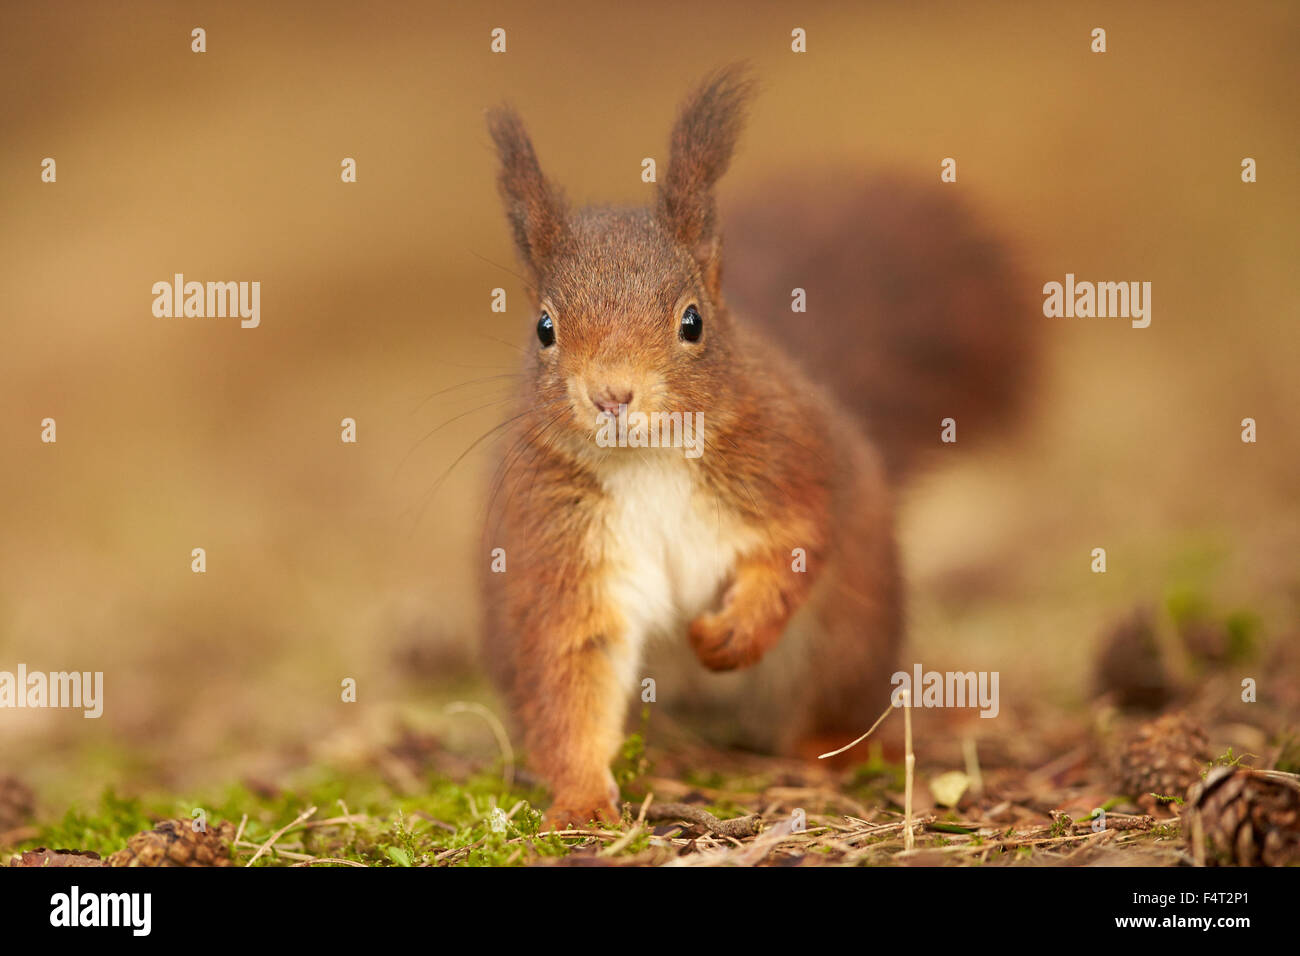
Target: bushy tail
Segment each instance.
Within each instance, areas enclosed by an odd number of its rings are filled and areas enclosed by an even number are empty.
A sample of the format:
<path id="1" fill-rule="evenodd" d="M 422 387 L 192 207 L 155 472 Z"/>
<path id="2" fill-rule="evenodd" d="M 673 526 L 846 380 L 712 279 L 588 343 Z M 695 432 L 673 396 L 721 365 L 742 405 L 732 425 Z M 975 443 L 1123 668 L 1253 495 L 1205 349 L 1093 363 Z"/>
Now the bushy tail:
<path id="1" fill-rule="evenodd" d="M 1038 329 L 1026 285 L 1019 277 L 1010 253 L 956 197 L 955 187 L 854 173 L 808 185 L 806 173 L 781 182 L 732 206 L 724 217 L 727 300 L 739 316 L 771 333 L 851 410 L 859 413 L 896 481 L 940 449 L 941 420 L 954 418 L 959 447 L 1004 433 L 1027 404 L 1036 366 Z M 797 287 L 806 290 L 807 312 L 792 312 L 792 293 Z"/>

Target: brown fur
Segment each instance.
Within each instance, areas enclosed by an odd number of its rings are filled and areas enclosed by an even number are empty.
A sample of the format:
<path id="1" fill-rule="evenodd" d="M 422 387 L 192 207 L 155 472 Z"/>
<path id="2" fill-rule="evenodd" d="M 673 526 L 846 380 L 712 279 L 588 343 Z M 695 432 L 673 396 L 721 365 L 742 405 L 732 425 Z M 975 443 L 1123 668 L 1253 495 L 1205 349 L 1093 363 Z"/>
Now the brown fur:
<path id="1" fill-rule="evenodd" d="M 755 192 L 763 198 L 739 203 L 728 214 L 728 297 L 748 322 L 772 336 L 786 336 L 800 365 L 864 423 L 895 481 L 943 453 L 996 439 L 1022 410 L 1035 378 L 1042 319 L 1007 248 L 986 234 L 952 185 L 894 174 L 870 176 L 843 169 L 826 172 L 816 183 L 788 175 Z M 959 445 L 944 445 L 935 440 L 943 417 L 956 419 Z M 808 290 L 807 314 L 792 315 L 789 297 L 794 286 Z"/>
<path id="2" fill-rule="evenodd" d="M 886 706 L 902 629 L 901 588 L 893 536 L 893 502 L 881 456 L 846 411 L 778 349 L 776 335 L 758 333 L 734 319 L 720 291 L 720 239 L 714 189 L 736 144 L 751 83 L 734 68 L 714 75 L 687 99 L 672 133 L 670 163 L 653 210 L 586 209 L 572 214 L 540 169 L 519 117 L 504 108 L 489 120 L 502 160 L 501 189 L 519 253 L 534 278 L 533 304 L 553 317 L 558 341 L 547 349 L 530 339 L 527 373 L 491 499 L 485 543 L 506 549 L 507 572 L 485 575 L 485 655 L 523 730 L 527 752 L 555 796 L 549 822 L 564 824 L 614 816 L 616 795 L 608 767 L 622 737 L 625 708 L 637 696 L 644 634 L 666 631 L 679 658 L 683 635 L 704 668 L 660 688 L 660 694 L 700 704 L 720 693 L 723 710 L 760 712 L 768 732 L 759 745 L 795 752 L 809 740 L 856 735 Z M 706 417 L 704 456 L 685 462 L 680 449 L 601 448 L 595 444 L 593 394 L 610 388 L 631 393 L 637 410 L 702 411 Z M 670 608 L 630 599 L 642 574 L 676 582 Z M 700 343 L 678 341 L 678 322 L 687 304 L 696 304 L 705 324 Z M 690 523 L 641 542 L 622 538 L 646 514 L 653 521 Z M 703 601 L 690 598 L 691 587 L 709 585 L 720 553 L 727 567 Z M 807 553 L 806 573 L 791 567 L 795 548 Z M 680 498 L 653 500 L 657 488 L 682 489 Z M 671 612 L 687 605 L 691 619 L 678 625 Z M 706 679 L 707 671 L 738 673 Z"/>

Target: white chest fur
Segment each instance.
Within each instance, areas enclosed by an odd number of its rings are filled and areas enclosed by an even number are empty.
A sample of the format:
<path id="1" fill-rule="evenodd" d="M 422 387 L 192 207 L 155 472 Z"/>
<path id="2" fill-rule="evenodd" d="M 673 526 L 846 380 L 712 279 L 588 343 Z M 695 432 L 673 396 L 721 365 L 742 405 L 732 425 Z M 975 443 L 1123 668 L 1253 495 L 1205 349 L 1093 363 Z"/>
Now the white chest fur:
<path id="1" fill-rule="evenodd" d="M 608 496 L 603 526 L 598 531 L 606 568 L 608 593 L 626 622 L 628 647 L 636 652 L 646 639 L 662 636 L 681 637 L 692 618 L 718 604 L 738 556 L 753 543 L 754 533 L 739 522 L 733 514 L 697 481 L 699 464 L 670 449 L 654 449 L 625 456 L 603 478 Z"/>

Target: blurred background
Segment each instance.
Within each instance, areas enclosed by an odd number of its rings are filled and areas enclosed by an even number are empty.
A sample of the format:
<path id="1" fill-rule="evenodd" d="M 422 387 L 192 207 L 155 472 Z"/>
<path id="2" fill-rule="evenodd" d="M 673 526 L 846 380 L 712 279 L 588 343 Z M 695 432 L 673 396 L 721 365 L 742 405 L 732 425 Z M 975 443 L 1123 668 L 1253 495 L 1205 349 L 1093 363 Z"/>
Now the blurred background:
<path id="1" fill-rule="evenodd" d="M 526 117 L 544 167 L 577 201 L 645 202 L 640 158 L 662 155 L 680 96 L 715 65 L 748 58 L 764 86 L 722 196 L 732 204 L 777 174 L 815 178 L 831 164 L 900 171 L 938 183 L 939 159 L 958 158 L 958 190 L 1022 261 L 1035 309 L 1043 282 L 1064 278 L 1152 281 L 1153 324 L 1140 332 L 1117 320 L 1044 320 L 1047 356 L 1027 427 L 910 485 L 901 520 L 912 617 L 909 663 L 1002 671 L 1003 708 L 1026 719 L 1084 705 L 1097 646 L 1109 625 L 1137 604 L 1246 614 L 1263 642 L 1294 642 L 1300 596 L 1297 397 L 1296 72 L 1300 9 L 1293 3 L 1070 4 L 499 3 L 473 10 L 413 3 L 59 3 L 4 6 L 0 32 L 0 669 L 104 671 L 107 703 L 99 721 L 61 710 L 0 710 L 0 770 L 18 770 L 56 803 L 119 787 L 174 786 L 261 772 L 351 747 L 402 722 L 439 727 L 447 699 L 494 700 L 476 665 L 478 535 L 492 442 L 455 461 L 498 421 L 532 323 L 497 198 L 483 109 L 509 98 Z M 246 331 L 235 320 L 155 319 L 151 284 L 179 272 L 194 280 L 260 280 L 262 326 Z M 493 748 L 485 729 L 462 717 L 445 728 L 452 746 Z M 1108 573 L 1089 573 L 1092 548 L 1108 549 Z M 1240 419 L 1258 420 L 1258 444 L 1240 442 Z M 1240 182 L 1242 157 L 1258 160 L 1258 184 Z M 39 442 L 42 418 L 57 419 L 58 444 Z M 341 418 L 358 422 L 358 444 L 339 442 Z M 491 289 L 508 289 L 509 312 L 490 312 Z M 808 54 L 790 53 L 792 28 L 807 29 Z M 508 53 L 489 53 L 492 28 L 506 28 Z M 1108 53 L 1090 53 L 1090 30 L 1107 29 Z M 342 158 L 357 159 L 358 183 L 340 183 Z M 344 677 L 357 679 L 358 703 L 339 702 Z M 57 159 L 57 184 L 40 182 L 42 158 Z M 192 28 L 207 30 L 207 53 L 190 52 Z M 194 547 L 207 549 L 207 573 L 190 572 Z"/>

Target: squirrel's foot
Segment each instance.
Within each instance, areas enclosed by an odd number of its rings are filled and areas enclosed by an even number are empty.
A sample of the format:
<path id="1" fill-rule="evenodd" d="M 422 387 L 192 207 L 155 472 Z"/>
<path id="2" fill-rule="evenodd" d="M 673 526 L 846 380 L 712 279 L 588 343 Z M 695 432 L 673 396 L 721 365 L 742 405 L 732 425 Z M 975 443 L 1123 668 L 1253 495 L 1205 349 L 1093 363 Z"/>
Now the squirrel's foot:
<path id="1" fill-rule="evenodd" d="M 613 802 L 604 800 L 557 799 L 544 815 L 543 830 L 586 829 L 592 822 L 617 824 L 621 818 L 621 813 Z"/>
<path id="2" fill-rule="evenodd" d="M 619 789 L 611 773 L 606 770 L 602 789 L 599 784 L 594 790 L 588 788 L 568 789 L 562 787 L 557 790 L 551 807 L 544 816 L 543 827 L 548 830 L 557 830 L 575 828 L 585 828 L 593 821 L 604 823 L 617 823 L 622 819 L 618 805 Z"/>
<path id="3" fill-rule="evenodd" d="M 689 639 L 699 661 L 710 670 L 723 671 L 754 665 L 780 637 L 785 623 L 784 617 L 777 621 L 760 605 L 742 600 L 733 588 L 720 611 L 702 615 L 694 620 L 689 627 Z"/>

